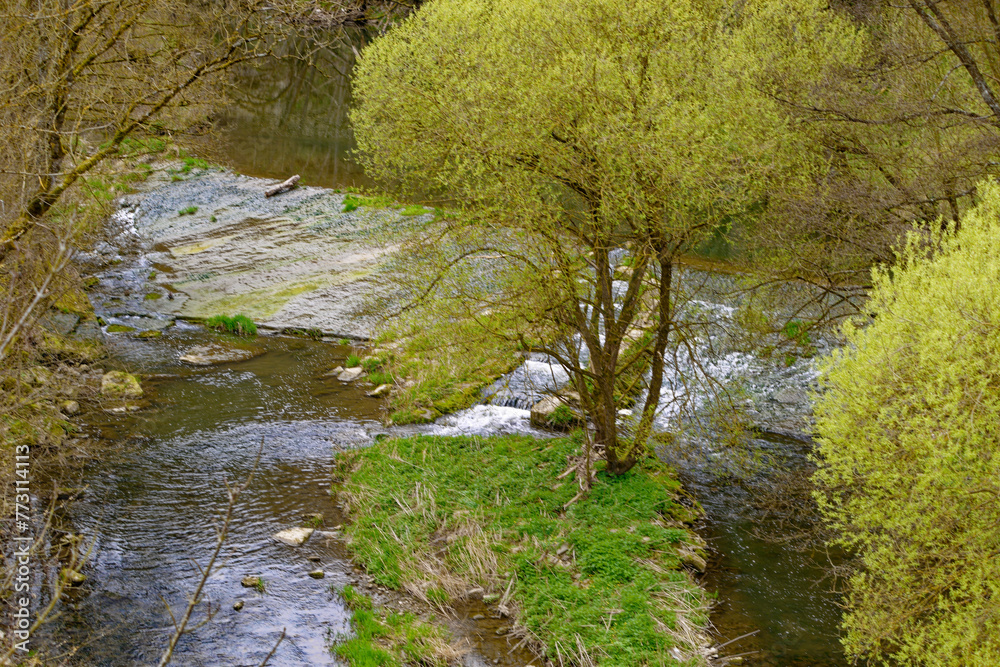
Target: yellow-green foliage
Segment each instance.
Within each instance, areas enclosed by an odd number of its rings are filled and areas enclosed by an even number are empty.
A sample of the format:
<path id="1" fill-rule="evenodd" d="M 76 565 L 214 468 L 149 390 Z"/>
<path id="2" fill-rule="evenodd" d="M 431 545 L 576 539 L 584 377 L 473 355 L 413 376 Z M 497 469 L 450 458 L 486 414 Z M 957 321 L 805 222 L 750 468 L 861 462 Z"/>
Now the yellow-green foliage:
<path id="1" fill-rule="evenodd" d="M 1000 664 L 1000 378 L 1000 186 L 981 184 L 979 205 L 962 217 L 960 229 L 932 235 L 933 253 L 914 235 L 892 271 L 875 271 L 869 312 L 876 319 L 866 327 L 847 329 L 849 345 L 827 362 L 823 381 L 826 391 L 816 406 L 821 467 L 816 476 L 821 510 L 840 535 L 838 542 L 859 554 L 862 568 L 849 581 L 844 641 L 848 654 L 908 665 L 984 667 Z"/>
<path id="2" fill-rule="evenodd" d="M 826 163 L 802 148 L 802 135 L 782 104 L 757 84 L 776 73 L 811 84 L 857 47 L 856 31 L 818 0 L 755 0 L 735 6 L 727 0 L 521 0 L 516 2 L 435 0 L 367 48 L 358 63 L 352 120 L 367 172 L 414 197 L 452 199 L 459 210 L 439 222 L 449 233 L 430 234 L 416 253 L 407 245 L 406 296 L 424 297 L 431 311 L 458 313 L 454 301 L 469 304 L 462 320 L 479 320 L 484 312 L 507 321 L 495 337 L 540 341 L 536 349 L 558 355 L 573 377 L 592 423 L 617 472 L 634 464 L 633 447 L 618 448 L 613 395 L 621 374 L 638 367 L 617 364 L 622 352 L 636 352 L 657 371 L 678 339 L 669 276 L 673 260 L 726 232 L 731 221 L 758 207 L 770 182 L 789 189 L 827 171 Z M 650 355 L 628 349 L 627 335 L 645 309 L 647 292 L 663 305 L 654 334 L 645 340 Z M 610 250 L 624 249 L 635 261 L 627 289 L 612 297 Z M 646 396 L 634 442 L 645 443 L 661 388 L 654 382 Z M 644 373 L 622 380 L 634 396 L 643 394 Z M 570 340 L 585 340 L 589 354 L 584 363 Z M 452 341 L 465 332 L 457 324 L 441 331 Z"/>

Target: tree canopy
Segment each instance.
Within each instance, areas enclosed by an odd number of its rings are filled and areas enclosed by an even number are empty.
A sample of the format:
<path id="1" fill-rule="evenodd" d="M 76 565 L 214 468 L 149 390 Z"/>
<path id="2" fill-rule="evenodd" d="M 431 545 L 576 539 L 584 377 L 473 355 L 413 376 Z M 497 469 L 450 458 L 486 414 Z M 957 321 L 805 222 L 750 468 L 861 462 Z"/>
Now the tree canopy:
<path id="1" fill-rule="evenodd" d="M 1000 321 L 1000 185 L 986 181 L 978 186 L 979 204 L 962 216 L 960 232 L 952 225 L 936 235 L 930 249 L 923 238 L 912 236 L 894 268 L 875 270 L 867 326 L 846 329 L 848 344 L 828 361 L 816 410 L 820 468 L 815 477 L 822 492 L 817 495 L 823 515 L 840 535 L 836 542 L 858 553 L 863 567 L 849 581 L 844 643 L 849 655 L 910 664 L 974 667 L 995 664 L 1000 651 L 1000 532 L 1000 458 L 997 453 L 1000 435 Z"/>
<path id="2" fill-rule="evenodd" d="M 613 472 L 626 471 L 641 453 L 660 402 L 666 359 L 690 341 L 678 314 L 682 299 L 673 262 L 760 207 L 768 184 L 780 181 L 789 189 L 807 181 L 823 162 L 803 159 L 799 133 L 778 102 L 756 84 L 766 73 L 778 71 L 798 80 L 814 78 L 859 49 L 859 33 L 820 2 L 758 1 L 735 7 L 722 1 L 572 0 L 505 3 L 480 0 L 436 0 L 367 49 L 358 64 L 352 120 L 365 164 L 372 174 L 404 191 L 459 201 L 460 213 L 434 228 L 423 248 L 411 248 L 409 262 L 427 261 L 409 274 L 430 274 L 427 284 L 409 286 L 451 320 L 462 312 L 492 332 L 553 356 L 569 371 Z M 619 438 L 618 412 L 623 392 L 642 397 L 628 438 Z M 627 272 L 616 270 L 623 254 L 630 265 Z M 773 35 L 763 49 L 763 33 Z"/>

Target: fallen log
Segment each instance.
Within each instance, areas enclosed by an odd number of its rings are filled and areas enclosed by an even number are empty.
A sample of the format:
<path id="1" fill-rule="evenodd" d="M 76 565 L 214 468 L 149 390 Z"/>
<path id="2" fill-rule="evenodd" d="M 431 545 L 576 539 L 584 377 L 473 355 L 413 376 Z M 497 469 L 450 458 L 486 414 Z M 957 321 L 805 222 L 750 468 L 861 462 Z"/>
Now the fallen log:
<path id="1" fill-rule="evenodd" d="M 299 180 L 300 180 L 300 176 L 296 174 L 292 176 L 283 182 L 272 187 L 265 191 L 265 197 L 271 197 L 283 193 L 296 187 Z"/>

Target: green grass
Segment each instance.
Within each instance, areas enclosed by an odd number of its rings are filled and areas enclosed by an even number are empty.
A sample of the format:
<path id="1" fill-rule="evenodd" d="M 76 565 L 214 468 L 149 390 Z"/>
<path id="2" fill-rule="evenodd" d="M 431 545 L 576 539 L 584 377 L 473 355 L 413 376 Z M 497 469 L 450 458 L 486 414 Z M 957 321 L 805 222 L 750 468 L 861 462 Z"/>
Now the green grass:
<path id="1" fill-rule="evenodd" d="M 181 173 L 189 173 L 194 169 L 209 169 L 209 163 L 203 159 L 191 157 L 185 157 L 183 160 L 184 165 L 180 170 Z"/>
<path id="2" fill-rule="evenodd" d="M 400 214 L 403 216 L 417 216 L 432 213 L 433 210 L 417 204 L 412 204 L 403 208 Z"/>
<path id="3" fill-rule="evenodd" d="M 252 337 L 257 335 L 257 328 L 254 322 L 248 317 L 242 314 L 238 314 L 233 316 L 221 315 L 217 315 L 209 318 L 205 321 L 205 325 L 210 328 L 237 336 L 246 337 Z"/>
<path id="4" fill-rule="evenodd" d="M 198 210 L 198 206 L 189 206 L 178 211 L 178 215 L 181 216 L 187 215 L 191 215 L 195 214 Z"/>
<path id="5" fill-rule="evenodd" d="M 352 612 L 351 627 L 355 636 L 338 638 L 330 650 L 353 667 L 400 667 L 404 665 L 447 665 L 449 657 L 453 655 L 440 628 L 418 620 L 412 613 L 393 613 L 374 606 L 371 599 L 349 585 L 338 591 L 347 606 Z"/>
<path id="6" fill-rule="evenodd" d="M 348 194 L 345 198 L 343 204 L 343 212 L 350 212 L 362 207 L 372 207 L 379 208 L 392 206 L 393 202 L 390 198 L 382 196 L 365 196 L 353 194 Z"/>
<path id="7" fill-rule="evenodd" d="M 372 371 L 368 373 L 368 379 L 371 383 L 376 385 L 391 384 L 395 384 L 395 379 L 390 372 L 382 371 Z"/>
<path id="8" fill-rule="evenodd" d="M 360 358 L 357 354 L 351 353 L 347 358 L 345 362 L 345 368 L 353 368 L 362 364 Z"/>
<path id="9" fill-rule="evenodd" d="M 392 397 L 390 420 L 397 424 L 429 422 L 442 415 L 466 408 L 479 401 L 481 389 L 523 362 L 523 358 L 514 354 L 513 348 L 497 349 L 503 345 L 496 336 L 488 333 L 477 322 L 460 321 L 424 322 L 402 330 L 393 330 L 384 334 L 377 343 L 394 348 L 391 360 L 387 355 L 382 368 L 400 381 L 407 380 Z M 489 331 L 503 331 L 511 329 L 506 322 L 493 317 L 485 317 Z M 442 344 L 444 326 L 461 331 L 449 340 L 458 342 Z"/>
<path id="10" fill-rule="evenodd" d="M 537 440 L 525 437 L 451 438 L 420 436 L 412 438 L 380 441 L 369 449 L 338 453 L 335 468 L 338 494 L 350 508 L 352 522 L 347 528 L 352 551 L 377 583 L 391 588 L 418 591 L 432 604 L 447 606 L 471 587 L 483 587 L 486 598 L 516 611 L 515 627 L 552 661 L 583 662 L 583 652 L 603 665 L 674 665 L 667 650 L 680 643 L 680 615 L 697 628 L 708 624 L 704 595 L 681 567 L 680 549 L 698 549 L 698 539 L 683 526 L 694 518 L 693 512 L 678 501 L 679 483 L 674 476 L 651 460 L 616 479 L 601 471 L 589 496 L 571 502 L 580 490 L 573 478 L 556 479 L 567 467 L 567 457 L 579 452 L 579 438 Z"/>

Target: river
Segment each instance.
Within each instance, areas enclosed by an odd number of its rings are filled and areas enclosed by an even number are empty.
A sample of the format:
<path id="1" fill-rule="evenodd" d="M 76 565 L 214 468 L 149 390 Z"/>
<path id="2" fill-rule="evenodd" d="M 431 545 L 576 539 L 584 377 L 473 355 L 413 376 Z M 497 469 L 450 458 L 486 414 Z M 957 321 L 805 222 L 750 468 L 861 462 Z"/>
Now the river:
<path id="1" fill-rule="evenodd" d="M 204 562 L 215 538 L 215 521 L 225 502 L 224 483 L 241 481 L 252 471 L 258 446 L 264 444 L 254 483 L 242 498 L 224 552 L 223 566 L 211 577 L 206 591 L 215 618 L 181 640 L 175 663 L 187 665 L 254 665 L 268 652 L 284 628 L 288 635 L 269 665 L 336 665 L 328 651 L 330 637 L 347 632 L 349 615 L 332 588 L 363 581 L 338 540 L 315 536 L 297 550 L 271 539 L 278 530 L 300 524 L 306 514 L 323 513 L 326 530 L 342 521 L 327 492 L 333 447 L 362 446 L 383 431 L 380 404 L 358 388 L 321 377 L 353 350 L 338 343 L 276 336 L 260 337 L 267 354 L 240 364 L 194 369 L 177 361 L 180 351 L 214 334 L 177 321 L 159 338 L 110 337 L 115 363 L 148 374 L 149 406 L 133 415 L 104 415 L 87 426 L 92 434 L 103 434 L 104 456 L 84 470 L 85 497 L 70 507 L 67 518 L 76 530 L 96 538 L 83 589 L 71 598 L 62 617 L 46 631 L 50 640 L 77 646 L 77 665 L 134 665 L 154 663 L 171 633 L 166 604 L 180 611 L 198 576 L 194 562 Z M 774 455 L 774 464 L 742 482 L 691 468 L 684 481 L 706 510 L 702 533 L 716 553 L 704 585 L 719 596 L 713 618 L 721 642 L 755 630 L 758 634 L 725 647 L 723 654 L 747 653 L 744 665 L 845 665 L 837 637 L 838 607 L 823 576 L 827 555 L 816 549 L 797 549 L 788 539 L 802 526 L 755 501 L 772 494 L 784 470 L 800 481 L 808 472 L 808 443 L 780 437 L 755 439 L 754 447 Z M 238 104 L 231 109 L 208 156 L 250 175 L 280 179 L 299 172 L 305 183 L 330 187 L 363 186 L 365 178 L 350 156 L 349 76 L 361 35 L 317 55 L 318 66 L 295 61 L 265 65 L 243 73 Z M 518 411 L 485 415 L 483 409 L 435 428 L 454 433 L 457 425 L 480 432 L 527 427 Z M 525 653 L 506 654 L 506 645 L 466 622 L 465 635 L 488 637 L 478 645 L 484 659 L 522 666 L 531 659 Z M 239 586 L 243 575 L 260 575 L 266 582 L 264 594 Z M 132 262 L 145 271 L 139 251 L 107 271 L 121 277 Z M 123 282 L 109 278 L 96 288 L 112 298 Z M 795 513 L 809 510 L 808 497 L 798 494 Z M 318 565 L 327 573 L 322 580 L 307 576 Z"/>

